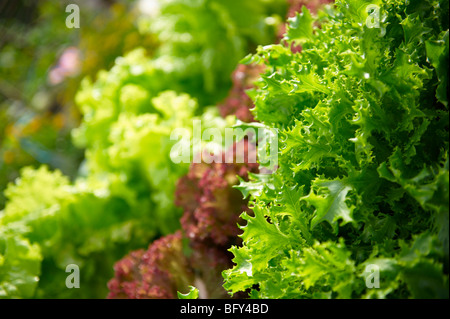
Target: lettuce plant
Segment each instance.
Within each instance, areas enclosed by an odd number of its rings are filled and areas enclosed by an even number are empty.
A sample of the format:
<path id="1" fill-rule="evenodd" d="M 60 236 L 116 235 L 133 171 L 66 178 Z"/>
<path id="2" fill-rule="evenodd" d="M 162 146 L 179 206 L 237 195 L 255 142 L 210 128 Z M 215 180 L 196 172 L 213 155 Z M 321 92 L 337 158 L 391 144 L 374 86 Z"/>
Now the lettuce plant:
<path id="1" fill-rule="evenodd" d="M 181 219 L 182 229 L 172 234 L 164 236 L 151 243 L 147 251 L 141 250 L 133 251 L 115 264 L 115 277 L 109 281 L 108 285 L 110 292 L 108 298 L 155 299 L 173 299 L 183 295 L 189 288 L 195 286 L 199 298 L 224 298 L 229 297 L 223 288 L 221 272 L 231 266 L 231 256 L 227 249 L 238 241 L 236 223 L 241 222 L 239 215 L 244 210 L 248 210 L 247 201 L 241 198 L 239 191 L 231 187 L 238 184 L 239 179 L 248 181 L 248 173 L 257 171 L 257 163 L 242 163 L 193 163 L 190 168 L 189 173 L 178 181 L 176 192 L 176 204 L 183 208 L 183 215 Z M 245 153 L 256 152 L 256 148 L 249 142 L 243 140 Z M 225 159 L 224 150 L 219 156 Z M 229 146 L 234 150 L 238 147 L 234 145 Z"/>
<path id="2" fill-rule="evenodd" d="M 266 176 L 253 175 L 250 182 L 243 182 L 239 187 L 245 196 L 250 196 L 253 216 L 244 213 L 243 244 L 232 248 L 235 266 L 224 272 L 225 288 L 232 294 L 248 290 L 252 298 L 448 298 L 449 183 L 448 86 L 448 1 L 374 1 L 337 1 L 335 6 L 327 6 L 314 17 L 306 7 L 290 20 L 284 38 L 289 45 L 302 45 L 301 53 L 294 52 L 282 45 L 259 47 L 256 54 L 247 58 L 242 62 L 264 64 L 266 68 L 258 87 L 250 92 L 255 105 L 253 112 L 256 120 L 279 130 L 279 168 L 274 174 Z"/>
<path id="3" fill-rule="evenodd" d="M 155 62 L 168 76 L 171 80 L 171 89 L 188 93 L 198 99 L 200 104 L 213 104 L 227 96 L 231 83 L 230 75 L 235 68 L 239 60 L 259 44 L 263 45 L 271 43 L 274 39 L 279 16 L 284 16 L 287 5 L 285 0 L 158 0 L 158 13 L 151 17 L 140 21 L 140 26 L 143 31 L 156 34 L 160 44 L 159 48 L 156 53 Z"/>

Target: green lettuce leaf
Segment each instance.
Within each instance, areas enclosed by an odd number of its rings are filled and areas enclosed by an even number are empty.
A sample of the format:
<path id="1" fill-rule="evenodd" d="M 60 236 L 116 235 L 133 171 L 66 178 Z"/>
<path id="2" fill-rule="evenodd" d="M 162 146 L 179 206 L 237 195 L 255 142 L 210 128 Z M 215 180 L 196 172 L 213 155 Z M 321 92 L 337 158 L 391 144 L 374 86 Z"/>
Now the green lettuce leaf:
<path id="1" fill-rule="evenodd" d="M 249 290 L 251 298 L 448 298 L 448 220 L 449 216 L 448 111 L 446 92 L 448 82 L 448 34 L 447 1 L 376 1 L 353 0 L 339 2 L 314 16 L 305 8 L 290 21 L 284 39 L 288 45 L 259 46 L 255 55 L 246 57 L 245 62 L 265 64 L 266 72 L 250 94 L 255 104 L 253 114 L 264 126 L 279 129 L 278 170 L 268 177 L 253 176 L 236 187 L 251 201 L 254 214 L 243 214 L 248 223 L 242 227 L 243 246 L 231 248 L 236 266 L 223 272 L 226 289 L 232 294 Z M 368 285 L 366 268 L 378 271 L 380 287 Z M 302 47 L 301 53 L 293 53 L 290 48 L 299 42 Z"/>

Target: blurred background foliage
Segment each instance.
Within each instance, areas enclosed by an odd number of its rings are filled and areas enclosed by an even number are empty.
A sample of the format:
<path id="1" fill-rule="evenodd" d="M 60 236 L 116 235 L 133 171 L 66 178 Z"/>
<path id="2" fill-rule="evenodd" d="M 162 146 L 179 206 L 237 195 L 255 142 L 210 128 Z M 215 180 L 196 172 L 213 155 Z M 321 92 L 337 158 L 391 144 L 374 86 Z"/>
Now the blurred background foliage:
<path id="1" fill-rule="evenodd" d="M 137 17 L 141 14 L 134 1 L 90 0 L 75 2 L 81 6 L 80 15 L 81 27 L 69 29 L 65 24 L 66 17 L 71 13 L 65 13 L 66 6 L 75 1 L 55 0 L 1 0 L 0 5 L 0 210 L 5 206 L 4 191 L 8 182 L 12 181 L 19 176 L 20 167 L 46 164 L 55 169 L 59 169 L 66 175 L 73 179 L 85 152 L 73 146 L 70 133 L 73 128 L 78 126 L 81 117 L 73 101 L 81 80 L 86 76 L 94 80 L 99 70 L 112 68 L 116 58 L 123 55 L 138 46 L 144 48 L 150 56 L 157 46 L 157 38 L 148 33 L 144 34 L 138 31 Z"/>
<path id="2" fill-rule="evenodd" d="M 174 141 L 169 137 L 176 127 L 192 131 L 193 120 L 201 119 L 203 128 L 222 128 L 235 124 L 234 116 L 223 120 L 216 105 L 227 97 L 233 84 L 232 75 L 239 61 L 258 46 L 274 43 L 287 11 L 287 0 L 141 0 L 129 1 L 71 0 L 15 1 L 7 0 L 0 3 L 0 197 L 0 298 L 103 298 L 107 296 L 107 283 L 114 275 L 113 264 L 130 251 L 146 247 L 154 239 L 171 233 L 180 228 L 181 207 L 176 207 L 174 201 L 176 181 L 188 172 L 189 164 L 172 164 L 169 154 Z M 73 263 L 80 266 L 82 289 L 69 290 L 65 284 L 66 266 Z M 80 28 L 68 28 L 66 6 L 71 3 L 79 5 Z"/>

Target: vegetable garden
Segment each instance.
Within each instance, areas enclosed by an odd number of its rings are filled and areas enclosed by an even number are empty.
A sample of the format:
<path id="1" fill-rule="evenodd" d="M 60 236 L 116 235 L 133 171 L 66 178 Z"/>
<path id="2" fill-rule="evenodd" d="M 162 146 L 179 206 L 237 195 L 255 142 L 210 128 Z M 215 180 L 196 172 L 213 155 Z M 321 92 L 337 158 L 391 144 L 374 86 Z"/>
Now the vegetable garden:
<path id="1" fill-rule="evenodd" d="M 19 175 L 0 175 L 4 206 L 0 213 L 0 298 L 208 298 L 303 299 L 353 298 L 424 299 L 449 297 L 449 119 L 448 109 L 449 9 L 447 0 L 356 0 L 331 2 L 323 0 L 152 0 L 151 15 L 139 14 L 116 37 L 138 39 L 99 68 L 89 65 L 87 52 L 79 75 L 64 80 L 62 105 L 72 108 L 65 113 L 75 124 L 62 130 L 71 158 L 64 167 L 37 157 L 19 164 L 10 159 L 12 141 L 14 124 L 7 111 L 0 113 L 0 173 L 21 169 Z M 221 140 L 195 141 L 196 124 L 201 124 L 201 136 L 230 129 L 261 129 L 276 133 L 276 166 L 261 160 L 272 151 L 258 136 L 240 134 L 231 144 Z M 180 146 L 193 150 L 191 158 L 200 157 L 201 161 L 174 163 L 174 130 L 187 132 Z M 82 52 L 101 51 L 101 37 L 91 40 L 82 34 L 78 46 Z M 67 266 L 74 265 L 79 269 L 79 288 L 69 288 Z M 127 14 L 130 4 L 127 0 L 109 23 L 132 20 Z M 3 94 L 1 107 L 12 104 L 12 97 Z M 2 70 L 2 81 L 8 82 L 9 74 Z M 239 149 L 244 151 L 245 159 L 237 160 Z M 214 160 L 206 161 L 214 147 Z M 226 161 L 228 151 L 236 156 Z"/>

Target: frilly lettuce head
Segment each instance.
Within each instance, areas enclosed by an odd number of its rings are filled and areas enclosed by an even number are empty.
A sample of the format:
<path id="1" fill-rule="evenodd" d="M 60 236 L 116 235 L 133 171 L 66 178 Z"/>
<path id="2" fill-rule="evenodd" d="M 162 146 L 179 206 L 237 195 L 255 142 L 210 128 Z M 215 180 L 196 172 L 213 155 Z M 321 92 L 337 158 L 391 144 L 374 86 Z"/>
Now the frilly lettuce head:
<path id="1" fill-rule="evenodd" d="M 239 187 L 243 194 L 252 198 L 253 216 L 245 213 L 241 247 L 233 247 L 235 267 L 224 272 L 225 286 L 231 294 L 249 289 L 253 298 L 448 298 L 449 184 L 449 120 L 447 95 L 448 85 L 448 1 L 376 1 L 352 0 L 335 2 L 314 16 L 305 8 L 290 20 L 284 39 L 289 46 L 275 45 L 259 47 L 257 54 L 247 57 L 243 63 L 265 63 L 267 71 L 262 77 L 258 88 L 250 93 L 256 106 L 253 111 L 255 118 L 264 124 L 279 130 L 279 169 L 270 176 L 253 176 L 252 181 L 243 183 Z M 302 45 L 301 53 L 292 53 L 291 44 Z"/>

